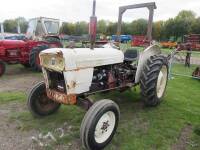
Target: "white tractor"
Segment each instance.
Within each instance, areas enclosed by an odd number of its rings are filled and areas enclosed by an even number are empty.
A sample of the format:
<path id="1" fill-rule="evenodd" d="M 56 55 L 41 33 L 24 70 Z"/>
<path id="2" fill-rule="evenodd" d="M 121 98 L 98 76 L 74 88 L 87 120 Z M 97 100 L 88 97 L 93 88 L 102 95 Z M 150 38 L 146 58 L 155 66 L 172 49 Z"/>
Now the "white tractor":
<path id="1" fill-rule="evenodd" d="M 28 107 L 34 116 L 46 116 L 55 113 L 59 108 L 61 104 L 83 106 L 87 111 L 87 112 L 82 122 L 80 132 L 80 137 L 83 145 L 86 149 L 93 150 L 103 149 L 112 139 L 116 131 L 120 117 L 120 111 L 118 105 L 113 101 L 106 99 L 98 101 L 94 103 L 87 97 L 93 94 L 114 90 L 124 91 L 138 85 L 141 87 L 142 98 L 146 106 L 156 106 L 161 102 L 164 95 L 168 79 L 168 62 L 167 58 L 161 55 L 161 51 L 157 45 L 151 45 L 139 54 L 138 50 L 128 50 L 124 53 L 115 46 L 111 44 L 104 45 L 102 48 L 95 48 L 95 42 L 94 38 L 96 29 L 95 25 L 97 20 L 94 11 L 91 20 L 90 28 L 91 38 L 91 48 L 56 48 L 44 50 L 40 54 L 40 60 L 45 81 L 34 86 L 28 98 Z M 119 12 L 119 20 L 118 35 L 120 35 L 120 30 L 122 14 L 128 9 L 147 7 L 150 11 L 147 37 L 151 40 L 152 22 L 154 9 L 156 8 L 155 3 L 146 3 L 142 4 L 132 5 L 120 7 Z"/>

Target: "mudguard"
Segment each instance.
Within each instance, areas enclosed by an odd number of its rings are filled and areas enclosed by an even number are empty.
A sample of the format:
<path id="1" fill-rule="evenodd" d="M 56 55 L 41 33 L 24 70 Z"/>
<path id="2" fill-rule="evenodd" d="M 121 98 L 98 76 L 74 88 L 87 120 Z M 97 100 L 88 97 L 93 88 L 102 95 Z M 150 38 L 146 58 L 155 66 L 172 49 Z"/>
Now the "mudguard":
<path id="1" fill-rule="evenodd" d="M 144 51 L 140 53 L 138 64 L 138 65 L 135 78 L 135 83 L 139 83 L 141 75 L 143 68 L 147 61 L 150 56 L 161 54 L 161 51 L 159 46 L 157 45 L 152 45 L 148 47 L 144 50 Z"/>

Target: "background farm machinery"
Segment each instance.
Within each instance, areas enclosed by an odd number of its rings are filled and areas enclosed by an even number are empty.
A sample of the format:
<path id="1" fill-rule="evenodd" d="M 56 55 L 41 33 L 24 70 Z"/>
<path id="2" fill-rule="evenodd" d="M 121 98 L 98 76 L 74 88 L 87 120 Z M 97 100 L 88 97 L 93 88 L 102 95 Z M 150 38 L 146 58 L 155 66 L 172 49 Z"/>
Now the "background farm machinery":
<path id="1" fill-rule="evenodd" d="M 185 35 L 184 38 L 183 43 L 179 44 L 180 49 L 191 50 L 196 51 L 200 51 L 200 34 L 192 34 L 188 35 Z"/>
<path id="2" fill-rule="evenodd" d="M 180 51 L 185 50 L 187 51 L 185 61 L 185 66 L 191 67 L 190 66 L 191 55 L 192 51 L 200 51 L 200 34 L 191 34 L 189 35 L 185 35 L 184 38 L 183 43 L 179 44 L 178 46 L 178 50 Z M 193 77 L 198 78 L 200 79 L 200 66 L 196 68 L 192 74 Z"/>
<path id="3" fill-rule="evenodd" d="M 177 42 L 169 41 L 165 42 L 162 42 L 160 43 L 162 48 L 170 48 L 170 49 L 178 47 L 177 46 Z"/>
<path id="4" fill-rule="evenodd" d="M 55 47 L 62 47 L 58 34 L 59 32 L 59 20 L 55 19 L 41 17 L 39 18 L 35 18 L 30 20 L 26 35 L 26 38 L 23 40 L 7 40 L 9 39 L 0 40 L 0 76 L 3 75 L 6 69 L 6 63 L 10 64 L 15 63 L 19 63 L 26 67 L 30 67 L 34 70 L 36 71 L 40 71 L 41 70 L 40 66 L 39 57 L 39 52 L 45 49 Z"/>

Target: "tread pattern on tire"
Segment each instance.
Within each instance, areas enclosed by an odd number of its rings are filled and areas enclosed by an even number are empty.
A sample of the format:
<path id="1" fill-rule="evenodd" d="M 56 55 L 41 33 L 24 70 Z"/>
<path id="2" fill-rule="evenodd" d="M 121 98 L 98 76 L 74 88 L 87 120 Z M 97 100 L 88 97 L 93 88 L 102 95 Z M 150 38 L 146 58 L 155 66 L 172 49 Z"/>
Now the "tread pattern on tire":
<path id="1" fill-rule="evenodd" d="M 41 69 L 40 65 L 36 64 L 36 60 L 38 56 L 39 53 L 44 50 L 50 48 L 46 45 L 40 45 L 42 46 L 37 46 L 32 49 L 30 53 L 30 57 L 29 55 L 30 58 L 29 63 L 31 67 L 34 71 L 36 71 L 40 72 L 41 70 Z"/>
<path id="2" fill-rule="evenodd" d="M 142 98 L 146 106 L 154 106 L 158 105 L 161 101 L 162 100 L 157 97 L 156 88 L 157 84 L 157 80 L 160 70 L 164 64 L 167 68 L 167 73 L 168 71 L 168 61 L 166 57 L 162 55 L 155 55 L 153 56 L 152 56 L 148 59 L 146 64 L 143 69 L 140 81 L 140 85 Z"/>
<path id="3" fill-rule="evenodd" d="M 42 82 L 37 83 L 31 90 L 28 97 L 27 104 L 29 110 L 32 114 L 34 117 L 38 117 L 50 115 L 54 113 L 55 112 L 60 108 L 61 104 L 58 103 L 56 107 L 52 110 L 46 113 L 40 113 L 40 114 L 36 112 L 31 108 L 33 107 L 32 104 L 31 100 L 32 102 L 32 97 L 34 94 L 34 93 L 39 87 L 44 86 L 46 85 L 45 84 L 42 80 Z M 43 87 L 45 88 L 47 87 Z"/>
<path id="4" fill-rule="evenodd" d="M 87 141 L 88 137 L 89 128 L 88 125 L 90 125 L 92 122 L 94 118 L 94 116 L 93 114 L 96 112 L 99 112 L 102 107 L 102 106 L 109 105 L 113 105 L 117 108 L 118 112 L 120 112 L 119 108 L 117 104 L 110 100 L 105 99 L 103 100 L 98 101 L 92 105 L 90 109 L 89 109 L 85 115 L 81 125 L 80 132 L 81 141 L 84 147 L 84 148 L 89 149 L 90 146 L 89 145 Z M 119 118 L 120 120 L 120 115 Z M 92 115 L 93 117 L 91 117 Z M 85 139 L 87 140 L 84 140 Z"/>

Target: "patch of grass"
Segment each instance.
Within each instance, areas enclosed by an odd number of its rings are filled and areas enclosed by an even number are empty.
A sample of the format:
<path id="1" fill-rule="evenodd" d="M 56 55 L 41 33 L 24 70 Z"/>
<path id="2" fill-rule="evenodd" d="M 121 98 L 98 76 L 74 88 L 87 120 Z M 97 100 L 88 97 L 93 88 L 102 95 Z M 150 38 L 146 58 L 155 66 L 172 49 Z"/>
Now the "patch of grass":
<path id="1" fill-rule="evenodd" d="M 199 125 L 195 127 L 194 131 L 196 135 L 200 136 L 200 125 Z"/>
<path id="2" fill-rule="evenodd" d="M 79 127 L 84 113 L 83 114 L 83 110 L 75 106 L 62 106 L 60 110 L 56 113 L 50 116 L 38 118 L 33 117 L 29 111 L 26 111 L 12 114 L 10 117 L 11 121 L 16 120 L 20 120 L 18 121 L 22 122 L 20 129 L 23 130 L 37 129 L 42 132 L 47 132 L 53 129 L 60 127 L 66 122 L 70 125 L 73 125 L 74 128 Z"/>
<path id="3" fill-rule="evenodd" d="M 171 70 L 173 74 L 182 74 L 183 75 L 192 76 L 192 74 L 198 65 L 192 65 L 189 67 L 185 67 L 185 65 L 183 64 L 172 64 L 172 69 Z"/>
<path id="4" fill-rule="evenodd" d="M 22 101 L 20 102 L 24 101 L 26 97 L 24 93 L 20 92 L 1 92 L 0 95 L 0 104 L 9 103 L 7 102 L 16 101 Z"/>
<path id="5" fill-rule="evenodd" d="M 4 74 L 1 78 L 1 80 L 9 80 L 11 78 L 18 77 L 16 76 L 24 75 L 25 72 L 26 74 L 27 75 L 40 76 L 43 74 L 40 72 L 35 72 L 30 68 L 26 68 L 20 64 L 14 64 L 10 65 L 6 65 L 6 71 L 5 76 Z"/>

